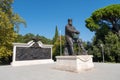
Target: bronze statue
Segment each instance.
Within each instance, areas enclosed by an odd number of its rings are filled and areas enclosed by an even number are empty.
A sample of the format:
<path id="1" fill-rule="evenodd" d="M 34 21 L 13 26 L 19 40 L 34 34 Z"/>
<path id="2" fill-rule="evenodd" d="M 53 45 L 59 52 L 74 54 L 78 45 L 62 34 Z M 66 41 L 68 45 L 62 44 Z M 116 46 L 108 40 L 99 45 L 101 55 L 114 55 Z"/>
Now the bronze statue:
<path id="1" fill-rule="evenodd" d="M 74 52 L 74 50 L 73 45 L 75 41 L 78 45 L 80 49 L 81 48 L 83 52 L 81 53 L 83 54 L 87 54 L 87 52 L 84 48 L 82 44 L 82 42 L 79 38 L 79 36 L 80 32 L 76 30 L 74 26 L 72 24 L 72 19 L 68 19 L 68 23 L 65 27 L 65 38 L 66 42 L 65 46 L 64 55 L 76 55 Z"/>

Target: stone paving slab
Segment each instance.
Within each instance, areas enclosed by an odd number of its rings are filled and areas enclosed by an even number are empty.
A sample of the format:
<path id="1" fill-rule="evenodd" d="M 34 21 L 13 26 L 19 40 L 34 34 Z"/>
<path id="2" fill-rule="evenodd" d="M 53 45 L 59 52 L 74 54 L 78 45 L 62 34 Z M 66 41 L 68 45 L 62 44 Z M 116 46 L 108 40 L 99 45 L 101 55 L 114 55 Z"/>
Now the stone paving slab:
<path id="1" fill-rule="evenodd" d="M 51 64 L 44 64 L 29 66 L 13 67 L 9 65 L 7 66 L 0 66 L 0 80 L 120 80 L 120 64 L 110 63 L 93 63 L 95 64 L 95 68 L 92 70 L 82 72 L 78 73 L 69 72 L 65 71 L 58 70 L 53 67 L 55 67 L 55 63 Z"/>

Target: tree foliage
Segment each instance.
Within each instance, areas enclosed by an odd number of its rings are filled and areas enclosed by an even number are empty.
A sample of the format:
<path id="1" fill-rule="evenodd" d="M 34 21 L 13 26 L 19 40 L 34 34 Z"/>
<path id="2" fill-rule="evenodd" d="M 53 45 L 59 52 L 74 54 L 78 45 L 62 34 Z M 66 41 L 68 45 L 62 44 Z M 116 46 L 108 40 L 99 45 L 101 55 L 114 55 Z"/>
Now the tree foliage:
<path id="1" fill-rule="evenodd" d="M 58 27 L 56 25 L 55 34 L 53 40 L 53 45 L 55 43 L 59 35 L 58 31 Z"/>
<path id="2" fill-rule="evenodd" d="M 100 61 L 98 62 L 102 61 L 102 56 L 101 52 L 102 50 L 100 46 L 101 44 L 105 45 L 103 46 L 104 50 L 105 60 L 107 62 L 120 62 L 120 4 L 115 4 L 117 5 L 111 5 L 97 10 L 92 13 L 92 17 L 91 15 L 87 20 L 86 18 L 86 27 L 91 31 L 95 31 L 95 38 L 94 36 L 93 41 L 90 47 L 89 48 L 89 53 L 94 55 L 94 61 Z"/>
<path id="3" fill-rule="evenodd" d="M 118 34 L 120 34 L 120 4 L 115 4 L 113 5 L 112 5 L 99 9 L 92 13 L 92 17 L 91 15 L 87 20 L 86 18 L 86 24 L 87 28 L 88 28 L 92 31 L 96 31 L 102 27 L 106 26 L 114 32 Z"/>
<path id="4" fill-rule="evenodd" d="M 27 33 L 29 34 L 21 35 L 19 34 L 16 39 L 15 42 L 24 43 L 26 43 L 33 39 L 33 38 L 37 37 L 42 43 L 47 44 L 52 44 L 52 40 L 47 38 L 43 36 L 37 35 L 39 34 L 35 35 L 31 33 Z"/>
<path id="5" fill-rule="evenodd" d="M 14 28 L 17 33 L 19 33 L 20 28 L 20 24 L 23 24 L 26 28 L 27 26 L 26 21 L 21 17 L 17 14 L 14 14 L 13 20 L 12 23 L 14 24 Z"/>
<path id="6" fill-rule="evenodd" d="M 105 36 L 105 53 L 107 58 L 106 58 L 109 62 L 111 60 L 113 62 L 120 62 L 120 42 L 119 37 L 115 34 L 111 32 L 109 32 L 108 35 Z"/>
<path id="7" fill-rule="evenodd" d="M 0 63 L 9 63 L 11 58 L 12 50 L 12 44 L 17 36 L 14 30 L 15 23 L 12 22 L 17 22 L 16 19 L 16 18 L 19 19 L 21 18 L 18 16 L 16 17 L 12 9 L 11 3 L 12 5 L 13 1 L 14 0 L 0 0 Z"/>
<path id="8" fill-rule="evenodd" d="M 53 59 L 56 60 L 56 58 L 54 57 L 58 56 L 63 55 L 64 48 L 65 44 L 64 46 L 65 42 L 65 37 L 63 36 L 61 36 L 61 47 L 60 44 L 60 36 L 58 36 L 56 42 L 54 43 L 53 50 Z M 62 50 L 62 54 L 60 54 L 60 46 Z"/>

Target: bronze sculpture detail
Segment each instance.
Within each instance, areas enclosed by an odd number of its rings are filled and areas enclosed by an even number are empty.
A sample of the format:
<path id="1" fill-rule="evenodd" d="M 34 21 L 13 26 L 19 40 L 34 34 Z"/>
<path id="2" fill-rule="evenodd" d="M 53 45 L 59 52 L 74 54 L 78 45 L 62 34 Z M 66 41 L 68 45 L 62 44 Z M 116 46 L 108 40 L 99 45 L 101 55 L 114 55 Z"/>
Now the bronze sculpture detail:
<path id="1" fill-rule="evenodd" d="M 82 50 L 82 54 L 86 55 L 87 53 L 87 52 L 83 46 L 82 42 L 79 38 L 79 36 L 80 32 L 77 30 L 75 28 L 72 24 L 72 19 L 68 19 L 68 23 L 65 27 L 65 38 L 66 42 L 65 46 L 64 55 L 76 55 L 74 52 L 73 44 L 76 43 L 78 44 L 79 48 L 83 49 Z"/>

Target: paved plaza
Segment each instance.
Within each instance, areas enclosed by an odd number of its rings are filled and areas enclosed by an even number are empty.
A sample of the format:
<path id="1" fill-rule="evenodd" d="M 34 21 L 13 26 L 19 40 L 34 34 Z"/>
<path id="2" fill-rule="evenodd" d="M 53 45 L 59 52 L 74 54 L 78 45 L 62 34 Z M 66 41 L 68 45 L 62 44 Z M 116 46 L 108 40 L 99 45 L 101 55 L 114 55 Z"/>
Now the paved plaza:
<path id="1" fill-rule="evenodd" d="M 120 80 L 120 64 L 110 63 L 93 63 L 95 64 L 95 68 L 92 70 L 82 72 L 78 73 L 75 73 L 66 71 L 56 70 L 55 67 L 55 63 L 51 64 L 45 64 L 37 65 L 29 66 L 13 67 L 9 65 L 7 66 L 0 66 L 0 80 Z"/>

